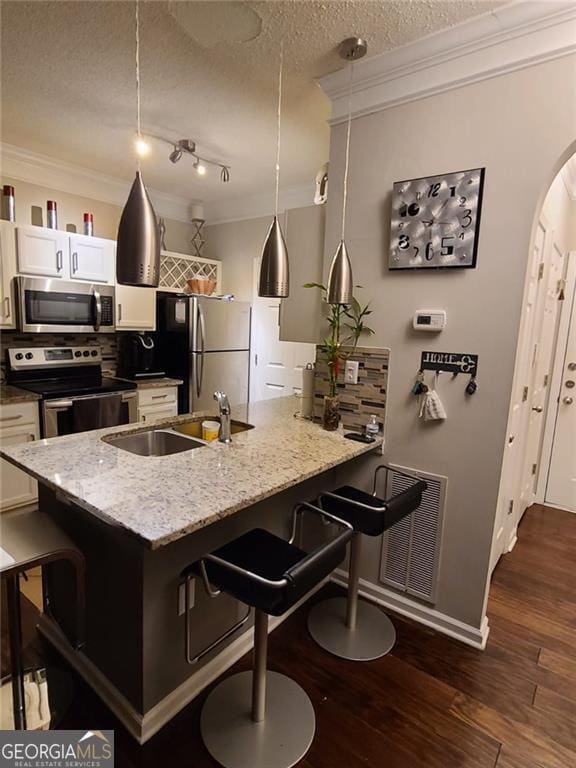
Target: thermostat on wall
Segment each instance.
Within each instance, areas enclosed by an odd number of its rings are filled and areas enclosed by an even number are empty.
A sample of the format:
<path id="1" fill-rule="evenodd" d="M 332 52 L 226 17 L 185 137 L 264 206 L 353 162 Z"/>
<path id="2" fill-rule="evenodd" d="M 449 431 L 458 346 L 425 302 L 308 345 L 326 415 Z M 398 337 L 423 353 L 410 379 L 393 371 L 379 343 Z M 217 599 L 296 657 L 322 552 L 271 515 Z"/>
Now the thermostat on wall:
<path id="1" fill-rule="evenodd" d="M 441 331 L 445 328 L 447 320 L 446 310 L 416 310 L 413 317 L 413 328 L 416 330 L 437 332 Z"/>

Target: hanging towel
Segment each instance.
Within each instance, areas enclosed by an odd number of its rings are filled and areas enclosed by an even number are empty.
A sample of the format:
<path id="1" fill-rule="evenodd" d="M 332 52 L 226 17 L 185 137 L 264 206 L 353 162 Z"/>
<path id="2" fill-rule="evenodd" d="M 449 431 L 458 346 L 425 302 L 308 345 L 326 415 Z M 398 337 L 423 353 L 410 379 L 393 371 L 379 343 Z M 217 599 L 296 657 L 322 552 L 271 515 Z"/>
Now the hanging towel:
<path id="1" fill-rule="evenodd" d="M 427 392 L 421 395 L 421 403 L 419 417 L 424 419 L 424 421 L 445 420 L 447 415 L 443 405 L 436 391 L 430 388 Z"/>

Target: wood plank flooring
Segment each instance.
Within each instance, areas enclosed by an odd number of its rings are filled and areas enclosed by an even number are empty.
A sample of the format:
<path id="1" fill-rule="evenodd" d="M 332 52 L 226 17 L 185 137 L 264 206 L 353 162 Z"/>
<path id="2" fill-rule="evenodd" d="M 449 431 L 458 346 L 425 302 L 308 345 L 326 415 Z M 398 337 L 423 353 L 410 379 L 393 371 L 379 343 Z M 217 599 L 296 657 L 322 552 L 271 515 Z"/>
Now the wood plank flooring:
<path id="1" fill-rule="evenodd" d="M 393 616 L 399 638 L 390 656 L 363 665 L 334 658 L 314 645 L 306 630 L 306 605 L 270 636 L 269 667 L 294 677 L 309 693 L 316 711 L 317 731 L 314 743 L 300 768 L 576 768 L 576 515 L 535 505 L 525 515 L 514 552 L 502 558 L 494 574 L 488 610 L 491 632 L 486 652 L 477 651 L 410 621 Z M 145 746 L 139 747 L 91 691 L 77 679 L 74 705 L 60 727 L 76 728 L 113 728 L 116 732 L 117 768 L 161 768 L 183 764 L 195 768 L 214 768 L 216 764 L 206 752 L 199 737 L 198 718 L 204 696 L 200 696 Z M 250 667 L 247 656 L 231 672 Z M 317 598 L 339 591 L 331 585 Z"/>

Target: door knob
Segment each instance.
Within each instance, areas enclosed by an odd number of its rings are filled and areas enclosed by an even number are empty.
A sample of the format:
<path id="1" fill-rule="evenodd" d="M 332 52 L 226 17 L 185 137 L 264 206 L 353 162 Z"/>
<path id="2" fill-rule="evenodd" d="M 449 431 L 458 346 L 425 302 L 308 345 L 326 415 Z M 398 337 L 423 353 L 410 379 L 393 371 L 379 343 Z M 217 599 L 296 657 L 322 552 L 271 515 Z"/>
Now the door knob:
<path id="1" fill-rule="evenodd" d="M 568 405 L 572 405 L 573 403 L 573 398 L 571 397 L 564 397 L 563 400 L 564 404 Z"/>
<path id="2" fill-rule="evenodd" d="M 532 411 L 539 413 L 543 412 L 543 407 L 541 406 L 535 406 L 537 407 L 532 407 Z"/>

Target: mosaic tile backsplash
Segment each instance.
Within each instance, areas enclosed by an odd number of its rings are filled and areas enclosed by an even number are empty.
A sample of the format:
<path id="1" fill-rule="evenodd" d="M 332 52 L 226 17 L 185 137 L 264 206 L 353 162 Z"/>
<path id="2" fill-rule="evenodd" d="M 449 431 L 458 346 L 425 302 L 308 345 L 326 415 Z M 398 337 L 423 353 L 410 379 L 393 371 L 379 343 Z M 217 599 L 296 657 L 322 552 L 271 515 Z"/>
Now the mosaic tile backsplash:
<path id="1" fill-rule="evenodd" d="M 358 346 L 349 359 L 359 363 L 358 383 L 353 385 L 344 383 L 344 370 L 340 371 L 338 379 L 338 394 L 340 401 L 340 413 L 344 428 L 362 432 L 372 413 L 376 415 L 382 432 L 384 427 L 387 397 L 390 350 L 385 348 L 367 347 Z M 323 408 L 323 397 L 329 393 L 329 384 L 328 367 L 323 357 L 320 347 L 316 347 L 316 368 L 314 402 L 314 417 L 321 420 Z"/>

